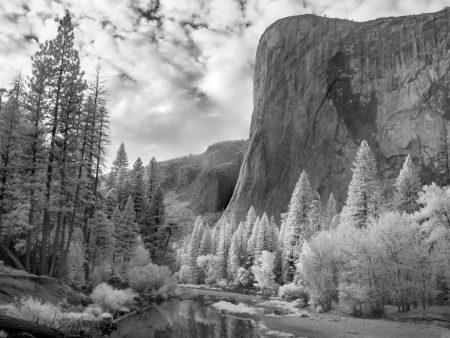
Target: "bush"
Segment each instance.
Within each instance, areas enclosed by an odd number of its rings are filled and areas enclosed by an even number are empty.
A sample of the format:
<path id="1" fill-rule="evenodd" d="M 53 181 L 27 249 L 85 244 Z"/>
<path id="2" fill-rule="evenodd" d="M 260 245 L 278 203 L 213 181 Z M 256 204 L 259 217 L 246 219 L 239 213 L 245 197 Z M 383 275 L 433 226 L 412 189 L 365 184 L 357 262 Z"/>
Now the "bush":
<path id="1" fill-rule="evenodd" d="M 161 297 L 166 298 L 175 294 L 177 287 L 176 281 L 171 272 L 167 266 L 160 266 L 150 263 L 142 267 L 133 267 L 128 270 L 127 275 L 129 285 L 136 291 L 144 293 L 152 293 Z"/>
<path id="2" fill-rule="evenodd" d="M 253 283 L 253 274 L 244 268 L 242 267 L 240 267 L 237 271 L 236 275 L 237 277 L 235 281 L 236 284 L 240 285 L 245 288 L 251 287 Z"/>
<path id="3" fill-rule="evenodd" d="M 190 280 L 192 275 L 192 271 L 190 266 L 186 264 L 185 264 L 183 265 L 182 265 L 178 273 L 178 279 L 180 283 L 189 283 Z"/>
<path id="4" fill-rule="evenodd" d="M 91 295 L 91 299 L 97 304 L 101 306 L 105 309 L 112 311 L 120 311 L 125 312 L 129 311 L 129 307 L 134 303 L 134 299 L 138 296 L 135 292 L 130 289 L 120 290 L 115 289 L 106 283 L 102 283 L 97 286 L 93 291 Z"/>
<path id="5" fill-rule="evenodd" d="M 9 316 L 41 324 L 47 326 L 58 327 L 58 320 L 61 316 L 61 311 L 60 307 L 53 304 L 36 299 L 32 297 L 23 297 L 6 307 L 6 312 Z"/>
<path id="6" fill-rule="evenodd" d="M 308 292 L 304 290 L 304 288 L 294 283 L 289 283 L 291 284 L 286 284 L 280 287 L 279 290 L 279 297 L 286 299 L 292 300 L 299 299 L 303 302 L 304 305 L 307 305 L 309 300 L 309 296 Z"/>
<path id="7" fill-rule="evenodd" d="M 197 263 L 202 276 L 204 277 L 205 284 L 212 285 L 217 283 L 220 278 L 220 271 L 217 267 L 220 263 L 220 258 L 213 255 L 210 254 L 206 255 L 197 257 Z"/>

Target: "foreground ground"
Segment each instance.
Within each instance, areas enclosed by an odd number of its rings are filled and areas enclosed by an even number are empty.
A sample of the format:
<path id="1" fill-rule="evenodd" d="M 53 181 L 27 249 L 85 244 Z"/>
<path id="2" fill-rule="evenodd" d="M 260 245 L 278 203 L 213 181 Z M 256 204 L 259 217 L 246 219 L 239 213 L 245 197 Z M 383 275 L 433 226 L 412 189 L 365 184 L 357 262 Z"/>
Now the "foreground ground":
<path id="1" fill-rule="evenodd" d="M 390 337 L 395 338 L 400 337 L 425 338 L 450 338 L 450 329 L 440 326 L 446 322 L 407 322 L 409 318 L 401 318 L 402 322 L 394 316 L 390 319 L 364 319 L 351 317 L 336 313 L 329 313 L 319 314 L 309 311 L 309 317 L 302 317 L 299 315 L 278 315 L 262 313 L 256 316 L 250 312 L 246 315 L 267 326 L 271 330 L 290 334 L 296 337 L 306 337 L 311 338 L 318 337 L 381 337 L 386 338 Z M 183 287 L 184 294 L 191 296 L 196 296 L 217 297 L 217 298 L 245 304 L 253 308 L 257 308 L 266 304 L 264 301 L 254 296 L 222 291 L 187 287 Z M 412 315 L 411 320 L 419 318 L 416 313 Z"/>

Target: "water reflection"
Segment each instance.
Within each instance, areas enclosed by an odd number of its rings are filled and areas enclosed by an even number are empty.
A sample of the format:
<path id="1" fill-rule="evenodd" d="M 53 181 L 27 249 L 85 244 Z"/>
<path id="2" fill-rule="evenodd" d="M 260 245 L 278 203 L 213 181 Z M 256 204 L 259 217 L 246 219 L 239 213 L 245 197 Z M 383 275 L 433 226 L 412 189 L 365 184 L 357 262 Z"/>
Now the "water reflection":
<path id="1" fill-rule="evenodd" d="M 244 338 L 260 337 L 255 321 L 228 315 L 222 315 L 215 310 L 207 306 L 200 301 L 172 299 L 159 305 L 155 305 L 150 311 L 130 318 L 121 323 L 118 329 L 111 337 L 138 338 L 142 337 L 149 338 L 169 338 L 182 337 L 191 338 L 193 337 L 208 338 L 212 337 L 217 338 Z"/>

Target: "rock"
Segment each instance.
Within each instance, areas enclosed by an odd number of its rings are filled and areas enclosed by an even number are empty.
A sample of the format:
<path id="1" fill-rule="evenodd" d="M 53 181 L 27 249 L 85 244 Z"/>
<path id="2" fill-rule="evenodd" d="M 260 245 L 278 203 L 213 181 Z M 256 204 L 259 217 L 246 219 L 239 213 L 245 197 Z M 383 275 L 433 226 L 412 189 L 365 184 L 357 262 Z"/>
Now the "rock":
<path id="1" fill-rule="evenodd" d="M 196 155 L 191 155 L 184 157 L 158 163 L 161 180 L 161 185 L 166 194 L 172 192 L 178 195 L 179 199 L 190 203 L 190 206 L 195 213 L 199 214 L 214 213 L 222 211 L 226 208 L 231 198 L 238 178 L 240 169 L 247 145 L 247 141 L 227 141 L 214 144 L 208 147 L 204 154 Z"/>
<path id="2" fill-rule="evenodd" d="M 291 194 L 302 170 L 308 173 L 311 183 L 319 192 L 324 203 L 332 191 L 341 207 L 345 201 L 353 160 L 360 142 L 367 139 L 376 156 L 383 192 L 387 198 L 392 192 L 391 186 L 409 152 L 419 166 L 423 183 L 429 183 L 435 178 L 436 154 L 441 124 L 449 124 L 450 116 L 449 66 L 450 62 L 450 37 L 447 33 L 450 28 L 450 8 L 435 13 L 401 17 L 382 18 L 366 22 L 359 22 L 308 15 L 290 17 L 277 21 L 268 28 L 260 39 L 256 57 L 254 80 L 254 105 L 249 144 L 233 196 L 223 218 L 229 221 L 234 215 L 238 221 L 243 219 L 252 204 L 259 215 L 264 211 L 280 220 L 280 213 L 286 212 Z"/>

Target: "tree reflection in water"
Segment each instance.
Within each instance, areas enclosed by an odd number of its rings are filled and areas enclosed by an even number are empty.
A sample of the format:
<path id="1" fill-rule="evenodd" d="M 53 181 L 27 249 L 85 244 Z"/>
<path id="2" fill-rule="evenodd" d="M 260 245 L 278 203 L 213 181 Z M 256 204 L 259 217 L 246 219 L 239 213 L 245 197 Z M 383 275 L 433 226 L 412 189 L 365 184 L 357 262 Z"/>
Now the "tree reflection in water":
<path id="1" fill-rule="evenodd" d="M 260 337 L 255 321 L 230 315 L 223 315 L 200 301 L 172 299 L 159 305 L 155 305 L 152 309 L 144 313 L 132 317 L 123 321 L 119 326 L 117 331 L 113 333 L 112 337 L 137 338 L 178 338 L 182 337 L 191 338 L 195 337 L 204 338 L 245 338 Z"/>

